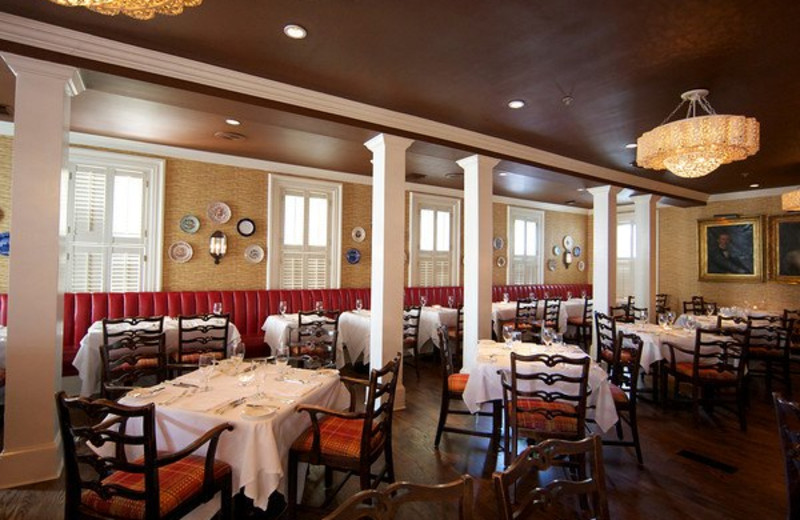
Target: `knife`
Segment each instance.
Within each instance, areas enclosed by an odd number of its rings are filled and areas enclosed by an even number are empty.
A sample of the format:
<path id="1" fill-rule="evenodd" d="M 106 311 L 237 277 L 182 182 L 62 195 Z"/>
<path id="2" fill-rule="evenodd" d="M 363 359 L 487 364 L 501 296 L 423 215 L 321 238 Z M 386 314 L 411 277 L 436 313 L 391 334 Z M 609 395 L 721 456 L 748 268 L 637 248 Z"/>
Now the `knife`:
<path id="1" fill-rule="evenodd" d="M 228 410 L 236 407 L 242 404 L 246 401 L 247 397 L 242 397 L 229 402 L 223 405 L 216 410 L 215 413 L 220 415 Z"/>

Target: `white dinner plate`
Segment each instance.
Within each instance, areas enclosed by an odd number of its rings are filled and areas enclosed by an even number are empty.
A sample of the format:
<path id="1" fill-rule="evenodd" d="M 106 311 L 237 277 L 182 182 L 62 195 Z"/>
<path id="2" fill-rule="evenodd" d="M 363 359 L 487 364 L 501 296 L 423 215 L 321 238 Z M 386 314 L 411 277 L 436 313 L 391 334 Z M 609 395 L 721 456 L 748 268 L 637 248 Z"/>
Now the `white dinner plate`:
<path id="1" fill-rule="evenodd" d="M 256 402 L 252 403 L 249 403 L 245 405 L 241 412 L 241 417 L 246 419 L 257 420 L 269 417 L 275 414 L 278 409 L 276 406 L 269 404 Z"/>

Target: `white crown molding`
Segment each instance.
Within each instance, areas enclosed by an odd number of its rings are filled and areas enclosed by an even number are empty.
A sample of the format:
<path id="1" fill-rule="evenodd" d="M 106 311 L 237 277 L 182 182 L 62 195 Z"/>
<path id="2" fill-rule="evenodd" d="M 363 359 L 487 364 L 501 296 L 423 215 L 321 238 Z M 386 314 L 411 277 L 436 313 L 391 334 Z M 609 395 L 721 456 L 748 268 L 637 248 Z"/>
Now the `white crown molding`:
<path id="1" fill-rule="evenodd" d="M 800 189 L 800 185 L 796 186 L 788 186 L 776 188 L 758 189 L 743 191 L 710 195 L 708 203 L 736 200 L 740 200 L 757 198 L 781 196 L 784 193 L 798 189 Z"/>
<path id="2" fill-rule="evenodd" d="M 493 196 L 493 203 L 502 203 L 512 206 L 549 211 L 553 211 L 565 213 L 569 213 L 583 215 L 591 215 L 591 210 L 583 208 L 556 204 L 550 203 L 526 200 L 500 196 Z"/>
<path id="3" fill-rule="evenodd" d="M 708 194 L 653 180 L 573 159 L 505 140 L 418 117 L 381 108 L 215 66 L 141 48 L 75 31 L 0 12 L 0 38 L 39 48 L 220 89 L 378 125 L 382 127 L 454 143 L 473 149 L 491 151 L 488 155 L 508 157 L 572 172 L 605 182 L 636 187 L 643 190 L 696 201 L 706 202 Z"/>

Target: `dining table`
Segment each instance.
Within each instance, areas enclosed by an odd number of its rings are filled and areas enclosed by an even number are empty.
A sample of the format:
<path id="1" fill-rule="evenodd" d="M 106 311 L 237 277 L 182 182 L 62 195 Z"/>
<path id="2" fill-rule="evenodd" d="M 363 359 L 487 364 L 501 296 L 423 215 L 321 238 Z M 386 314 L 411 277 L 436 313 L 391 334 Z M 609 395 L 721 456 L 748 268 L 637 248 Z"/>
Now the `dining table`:
<path id="1" fill-rule="evenodd" d="M 517 304 L 516 300 L 506 302 L 492 302 L 492 322 L 495 335 L 498 339 L 502 337 L 502 328 L 505 323 L 509 322 L 513 322 L 516 316 Z M 560 309 L 557 327 L 558 331 L 563 333 L 567 331 L 569 317 L 581 317 L 583 313 L 584 300 L 581 298 L 573 298 L 568 300 L 562 300 L 560 303 Z M 545 300 L 537 300 L 536 315 L 537 319 L 541 319 L 544 311 L 545 304 Z"/>
<path id="2" fill-rule="evenodd" d="M 653 364 L 670 357 L 669 347 L 663 343 L 668 342 L 688 351 L 694 351 L 696 339 L 696 330 L 693 328 L 673 326 L 666 328 L 656 324 L 626 323 L 618 322 L 616 326 L 618 331 L 628 334 L 637 334 L 643 342 L 640 366 L 645 373 L 649 373 Z M 693 360 L 694 355 L 675 349 L 676 362 L 689 362 Z M 712 335 L 706 340 L 713 340 L 730 341 L 730 337 L 718 335 Z M 712 345 L 703 348 L 708 351 L 715 349 Z M 716 317 L 712 326 L 716 327 Z"/>
<path id="3" fill-rule="evenodd" d="M 216 452 L 216 458 L 231 465 L 234 494 L 241 490 L 259 509 L 266 509 L 269 497 L 275 490 L 286 496 L 289 448 L 296 438 L 311 425 L 308 413 L 296 413 L 296 406 L 302 404 L 315 405 L 338 410 L 346 409 L 349 403 L 349 393 L 341 382 L 337 370 L 323 369 L 315 371 L 277 366 L 263 362 L 245 362 L 238 366 L 228 359 L 215 366 L 207 390 L 201 390 L 202 380 L 197 370 L 153 387 L 133 390 L 121 399 L 119 403 L 132 406 L 155 403 L 156 438 L 158 451 L 173 452 L 181 449 L 208 430 L 225 422 L 233 424 L 233 430 L 222 433 Z M 218 500 L 212 500 L 186 518 L 212 518 L 219 505 Z M 127 430 L 133 434 L 141 433 L 141 423 L 130 422 Z M 135 457 L 141 455 L 132 449 L 128 456 Z M 205 455 L 205 444 L 196 454 Z M 245 382 L 248 373 L 254 376 Z"/>
<path id="4" fill-rule="evenodd" d="M 512 351 L 522 355 L 540 354 L 557 355 L 574 358 L 589 357 L 578 346 L 562 344 L 552 344 L 548 346 L 532 343 L 517 343 L 508 348 L 505 343 L 498 343 L 492 340 L 480 340 L 478 346 L 477 361 L 470 371 L 468 380 L 463 393 L 463 400 L 470 412 L 477 413 L 484 405 L 503 398 L 503 390 L 499 371 L 510 371 L 510 355 Z M 604 432 L 614 426 L 618 420 L 607 372 L 592 359 L 590 366 L 588 383 L 589 391 L 587 402 L 587 418 L 593 419 L 599 428 Z M 543 366 L 543 370 L 549 370 L 555 374 L 562 370 L 568 370 L 571 375 L 578 375 L 579 367 L 557 366 L 551 367 Z"/>
<path id="5" fill-rule="evenodd" d="M 102 375 L 102 360 L 100 350 L 103 344 L 103 325 L 102 320 L 98 320 L 89 327 L 86 334 L 81 340 L 79 349 L 73 361 L 73 366 L 77 369 L 81 383 L 80 396 L 90 396 L 99 392 Z M 163 323 L 164 340 L 167 353 L 177 352 L 179 341 L 179 319 L 165 316 Z M 234 323 L 229 320 L 227 346 L 229 356 L 234 347 L 241 341 L 241 335 Z M 188 326 L 192 326 L 192 320 L 186 320 Z"/>

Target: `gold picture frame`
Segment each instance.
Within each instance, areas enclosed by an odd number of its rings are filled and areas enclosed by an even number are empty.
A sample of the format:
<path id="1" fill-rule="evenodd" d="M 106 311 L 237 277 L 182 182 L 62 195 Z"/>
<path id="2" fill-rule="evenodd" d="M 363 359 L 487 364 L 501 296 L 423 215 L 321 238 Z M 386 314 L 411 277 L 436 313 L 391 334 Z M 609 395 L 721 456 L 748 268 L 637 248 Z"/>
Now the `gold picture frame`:
<path id="1" fill-rule="evenodd" d="M 764 281 L 763 250 L 763 238 L 764 216 L 747 217 L 719 218 L 698 220 L 699 281 L 722 282 L 760 282 Z"/>
<path id="2" fill-rule="evenodd" d="M 770 279 L 781 283 L 800 283 L 800 214 L 770 216 L 769 220 L 769 264 Z"/>

